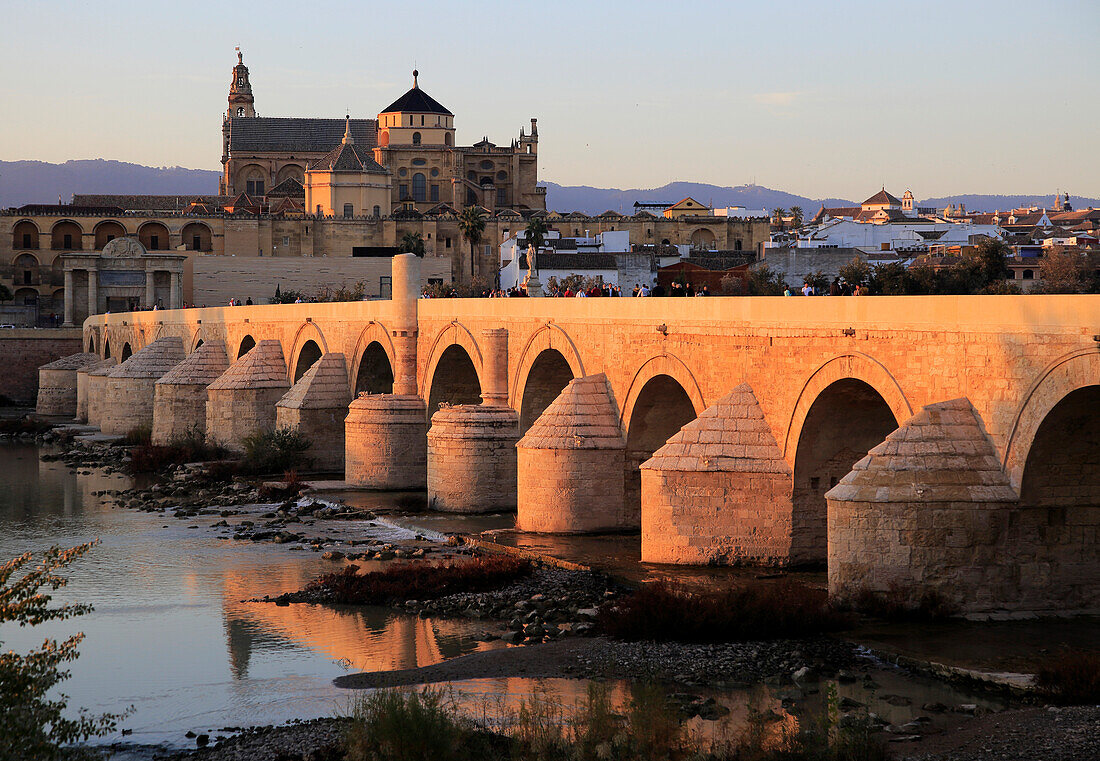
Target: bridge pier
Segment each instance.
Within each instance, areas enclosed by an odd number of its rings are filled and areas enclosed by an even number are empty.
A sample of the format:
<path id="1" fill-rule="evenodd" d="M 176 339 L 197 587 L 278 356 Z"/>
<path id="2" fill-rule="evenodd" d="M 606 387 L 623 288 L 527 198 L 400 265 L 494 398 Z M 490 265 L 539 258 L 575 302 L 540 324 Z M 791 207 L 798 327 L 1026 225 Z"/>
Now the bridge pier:
<path id="1" fill-rule="evenodd" d="M 701 565 L 749 563 L 784 566 L 791 562 L 792 518 L 792 471 L 786 463 L 750 386 L 744 382 L 685 426 L 641 466 L 641 494 L 642 562 Z"/>
<path id="2" fill-rule="evenodd" d="M 1023 549 L 1010 539 L 1010 527 L 1019 522 L 1018 498 L 977 413 L 966 398 L 928 405 L 868 453 L 826 496 L 828 504 L 828 575 L 830 596 L 841 598 L 863 592 L 897 595 L 916 607 L 926 595 L 934 594 L 968 614 L 1020 608 L 1021 570 L 1014 560 Z M 1037 542 L 1037 537 L 1020 537 L 1026 542 Z"/>
<path id="3" fill-rule="evenodd" d="M 242 451 L 244 439 L 253 434 L 274 429 L 276 421 L 276 404 L 289 389 L 286 366 L 280 342 L 276 340 L 262 340 L 207 387 L 206 430 L 208 438 L 232 450 Z"/>
<path id="4" fill-rule="evenodd" d="M 151 430 L 153 423 L 155 391 L 155 382 L 182 361 L 185 356 L 182 338 L 172 336 L 158 339 L 134 354 L 112 370 L 107 376 L 99 427 L 104 434 L 124 435 L 137 428 L 147 427 Z"/>
<path id="5" fill-rule="evenodd" d="M 572 380 L 536 421 L 518 443 L 518 481 L 517 530 L 550 533 L 591 533 L 637 527 L 624 505 L 625 442 L 620 428 L 618 412 L 606 375 L 600 374 Z"/>
<path id="6" fill-rule="evenodd" d="M 418 301 L 420 290 L 420 260 L 413 253 L 394 256 L 392 263 L 392 299 L 394 326 L 391 337 L 395 358 L 393 394 L 361 395 L 351 402 L 345 422 L 345 479 L 349 484 L 383 490 L 416 490 L 426 488 L 427 442 L 426 402 L 418 395 L 417 374 Z"/>
<path id="7" fill-rule="evenodd" d="M 221 376 L 230 366 L 225 343 L 219 340 L 211 340 L 204 343 L 155 383 L 154 413 L 151 442 L 156 445 L 167 445 L 174 437 L 183 437 L 193 433 L 205 434 L 208 396 L 207 387 Z"/>
<path id="8" fill-rule="evenodd" d="M 345 420 L 350 400 L 349 383 L 344 354 L 340 353 L 325 353 L 307 370 L 289 392 L 280 399 L 276 406 L 276 428 L 295 428 L 312 443 L 305 455 L 312 459 L 313 469 L 343 472 L 345 463 Z"/>
<path id="9" fill-rule="evenodd" d="M 103 414 L 106 396 L 108 376 L 118 365 L 118 360 L 112 357 L 108 359 L 97 369 L 89 371 L 87 375 L 87 396 L 88 402 L 87 419 L 88 425 L 100 426 Z"/>
<path id="10" fill-rule="evenodd" d="M 54 361 L 39 367 L 39 386 L 36 407 L 37 414 L 42 415 L 75 416 L 77 411 L 77 372 L 99 362 L 99 357 L 91 353 L 77 353 Z"/>
<path id="11" fill-rule="evenodd" d="M 508 331 L 504 329 L 487 329 L 482 331 L 484 362 L 482 404 L 441 407 L 433 416 L 427 436 L 427 484 L 429 505 L 440 511 L 468 513 L 514 510 L 517 503 L 517 461 L 516 444 L 519 438 L 519 415 L 507 405 Z"/>
<path id="12" fill-rule="evenodd" d="M 76 421 L 84 423 L 90 423 L 89 404 L 90 406 L 89 395 L 90 381 L 89 377 L 92 372 L 103 371 L 105 376 L 118 362 L 113 358 L 99 360 L 95 363 L 79 369 L 76 375 Z"/>

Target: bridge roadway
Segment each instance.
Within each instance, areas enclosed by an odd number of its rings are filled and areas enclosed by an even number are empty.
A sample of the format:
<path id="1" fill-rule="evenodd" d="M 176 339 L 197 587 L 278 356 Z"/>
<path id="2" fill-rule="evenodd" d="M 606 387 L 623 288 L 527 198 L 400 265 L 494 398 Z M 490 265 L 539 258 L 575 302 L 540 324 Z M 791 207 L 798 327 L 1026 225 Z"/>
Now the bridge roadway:
<path id="1" fill-rule="evenodd" d="M 429 418 L 441 406 L 494 401 L 517 412 L 522 436 L 573 379 L 603 374 L 625 449 L 621 503 L 608 509 L 643 531 L 643 560 L 689 563 L 762 562 L 784 564 L 828 562 L 833 594 L 856 588 L 934 587 L 951 597 L 954 585 L 976 588 L 957 597 L 966 610 L 1098 609 L 1100 599 L 1100 295 L 759 298 L 416 299 L 416 263 L 397 257 L 393 301 L 231 307 L 98 315 L 84 322 L 85 350 L 124 358 L 164 336 L 180 337 L 186 353 L 213 339 L 224 341 L 231 362 L 263 339 L 279 342 L 291 387 L 322 354 L 342 354 L 349 392 L 390 393 L 397 377 L 398 392 L 423 398 Z M 639 466 L 709 408 L 719 434 L 683 434 L 682 458 L 654 458 L 658 470 L 690 473 L 688 480 L 642 479 Z M 879 501 L 906 506 L 887 521 L 864 492 L 832 488 L 845 479 L 877 479 Z M 900 427 L 878 464 L 892 472 L 852 473 L 853 465 Z M 910 488 L 932 470 L 939 482 L 960 487 L 921 498 Z M 834 526 L 834 502 L 865 507 Z M 1005 567 L 997 581 L 972 570 L 993 565 Z M 576 490 L 604 494 L 593 483 L 576 483 Z M 521 524 L 525 475 L 519 474 Z M 905 500 L 886 487 L 909 488 Z M 951 561 L 935 548 L 953 547 Z"/>

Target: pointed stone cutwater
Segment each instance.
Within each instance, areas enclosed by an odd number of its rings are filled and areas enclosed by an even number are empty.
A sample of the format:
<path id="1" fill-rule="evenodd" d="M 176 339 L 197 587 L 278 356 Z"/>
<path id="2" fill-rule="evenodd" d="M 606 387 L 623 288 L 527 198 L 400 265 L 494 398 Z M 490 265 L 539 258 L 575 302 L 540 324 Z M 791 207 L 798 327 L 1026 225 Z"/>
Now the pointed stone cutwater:
<path id="1" fill-rule="evenodd" d="M 108 376 L 99 426 L 104 434 L 125 435 L 136 428 L 152 428 L 155 393 L 155 382 L 185 358 L 183 342 L 181 338 L 173 336 L 158 339 L 134 354 L 111 371 Z"/>
<path id="2" fill-rule="evenodd" d="M 828 505 L 828 569 L 830 594 L 839 598 L 863 591 L 898 594 L 916 605 L 926 593 L 936 593 L 968 614 L 1018 607 L 1021 571 L 1011 563 L 997 561 L 1004 549 L 1019 502 L 978 414 L 966 398 L 926 406 L 855 465 L 852 471 L 825 495 Z"/>
<path id="3" fill-rule="evenodd" d="M 73 417 L 77 412 L 77 372 L 101 361 L 97 354 L 83 352 L 64 357 L 39 367 L 39 387 L 36 408 L 37 414 Z"/>
<path id="4" fill-rule="evenodd" d="M 606 376 L 599 374 L 572 380 L 544 411 L 518 443 L 518 483 L 517 528 L 522 531 L 554 533 L 585 533 L 636 527 L 626 514 L 623 495 L 625 458 L 625 442 L 619 421 L 619 412 Z"/>
<path id="5" fill-rule="evenodd" d="M 642 465 L 642 561 L 683 564 L 734 564 L 744 562 L 775 565 L 789 564 L 792 532 L 792 473 L 779 448 L 750 385 L 743 383 L 678 431 Z"/>
<path id="6" fill-rule="evenodd" d="M 186 358 L 158 380 L 155 385 L 154 414 L 152 433 L 152 444 L 167 445 L 173 438 L 206 433 L 206 422 L 207 386 L 223 374 L 229 366 L 226 344 L 219 340 L 208 340 Z"/>
<path id="7" fill-rule="evenodd" d="M 231 450 L 242 451 L 244 439 L 256 433 L 273 430 L 276 422 L 276 404 L 289 389 L 288 374 L 282 348 L 278 340 L 267 339 L 260 342 L 230 366 L 226 371 L 207 387 L 207 413 L 206 432 L 209 439 Z"/>
<path id="8" fill-rule="evenodd" d="M 345 449 L 345 422 L 351 397 L 345 356 L 341 353 L 325 353 L 308 369 L 291 389 L 276 405 L 276 428 L 295 428 L 312 443 L 306 455 L 311 458 L 314 469 L 343 472 Z"/>
<path id="9" fill-rule="evenodd" d="M 78 371 L 78 419 L 83 419 L 90 425 L 98 426 L 100 422 L 109 373 L 118 365 L 118 360 L 113 357 L 102 360 L 85 370 Z M 81 399 L 83 394 L 83 412 L 81 417 Z M 83 391 L 80 383 L 84 381 Z"/>

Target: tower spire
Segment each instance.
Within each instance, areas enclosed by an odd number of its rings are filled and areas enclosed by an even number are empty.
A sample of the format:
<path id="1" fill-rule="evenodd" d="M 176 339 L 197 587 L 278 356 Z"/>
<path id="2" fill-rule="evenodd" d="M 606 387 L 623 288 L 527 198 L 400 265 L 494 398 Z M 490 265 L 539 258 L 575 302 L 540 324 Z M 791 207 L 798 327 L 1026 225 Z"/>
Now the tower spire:
<path id="1" fill-rule="evenodd" d="M 418 90 L 418 75 L 419 73 L 417 69 L 413 69 L 413 88 Z"/>
<path id="2" fill-rule="evenodd" d="M 237 49 L 238 63 L 233 68 L 231 84 L 228 97 L 229 107 L 227 111 L 227 117 L 255 117 L 254 99 L 249 78 L 248 68 L 243 64 L 243 55 L 238 45 Z"/>
<path id="3" fill-rule="evenodd" d="M 346 114 L 346 124 L 345 133 L 342 140 L 342 144 L 347 145 L 354 144 L 354 140 L 351 133 L 350 120 L 350 114 Z"/>

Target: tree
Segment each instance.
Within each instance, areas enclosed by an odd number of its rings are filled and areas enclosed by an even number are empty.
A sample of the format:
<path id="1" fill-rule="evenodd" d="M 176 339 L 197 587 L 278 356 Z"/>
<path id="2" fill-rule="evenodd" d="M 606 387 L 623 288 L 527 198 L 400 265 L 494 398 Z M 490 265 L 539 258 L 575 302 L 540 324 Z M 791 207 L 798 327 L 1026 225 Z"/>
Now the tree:
<path id="1" fill-rule="evenodd" d="M 12 291 L 2 284 L 0 284 L 0 302 L 4 301 L 8 301 L 12 299 L 13 295 Z"/>
<path id="2" fill-rule="evenodd" d="M 871 278 L 872 271 L 870 265 L 863 259 L 858 256 L 856 256 L 847 264 L 839 268 L 838 272 L 839 276 L 853 286 L 858 285 L 862 286 L 868 284 Z"/>
<path id="3" fill-rule="evenodd" d="M 55 686 L 69 677 L 70 673 L 59 668 L 62 663 L 73 661 L 79 656 L 77 647 L 85 635 L 78 633 L 60 643 L 47 638 L 40 648 L 22 656 L 13 652 L 0 653 L 0 732 L 7 758 L 56 759 L 65 757 L 64 745 L 113 732 L 119 720 L 129 713 L 90 716 L 81 710 L 78 718 L 66 718 L 67 696 L 61 694 L 47 695 Z M 21 626 L 34 626 L 48 621 L 64 620 L 91 612 L 91 605 L 69 604 L 51 608 L 51 595 L 40 591 L 44 588 L 55 590 L 67 585 L 67 579 L 56 573 L 90 550 L 94 541 L 69 549 L 54 547 L 45 552 L 37 566 L 15 578 L 34 558 L 34 553 L 28 552 L 0 566 L 0 624 L 17 623 Z"/>
<path id="4" fill-rule="evenodd" d="M 773 210 L 773 216 L 774 224 L 779 225 L 783 225 L 783 219 L 787 214 L 787 210 L 781 207 L 778 207 Z"/>
<path id="5" fill-rule="evenodd" d="M 793 222 L 792 226 L 797 229 L 803 227 L 804 215 L 803 209 L 799 206 L 791 206 L 790 213 L 793 218 Z"/>
<path id="6" fill-rule="evenodd" d="M 774 272 L 766 265 L 761 265 L 750 270 L 747 290 L 749 296 L 780 296 L 788 286 L 782 272 Z"/>
<path id="7" fill-rule="evenodd" d="M 544 219 L 540 216 L 533 216 L 527 223 L 525 230 L 525 239 L 528 244 L 534 246 L 536 250 L 543 246 L 548 229 Z"/>
<path id="8" fill-rule="evenodd" d="M 412 253 L 419 257 L 423 257 L 425 253 L 425 243 L 420 233 L 406 232 L 400 242 L 398 248 L 401 253 Z"/>
<path id="9" fill-rule="evenodd" d="M 1011 247 L 1002 240 L 986 238 L 980 241 L 975 247 L 971 257 L 977 263 L 981 277 L 984 281 L 983 287 L 1010 278 L 1011 274 L 1007 264 L 1007 259 L 1012 253 Z"/>
<path id="10" fill-rule="evenodd" d="M 868 284 L 872 293 L 880 295 L 904 295 L 918 292 L 916 284 L 902 262 L 893 262 L 874 266 Z"/>
<path id="11" fill-rule="evenodd" d="M 475 267 L 476 247 L 480 244 L 486 225 L 483 209 L 477 206 L 466 206 L 458 217 L 458 227 L 464 239 L 470 244 L 470 267 L 471 281 L 475 275 Z"/>
<path id="12" fill-rule="evenodd" d="M 811 286 L 816 294 L 828 293 L 829 281 L 827 275 L 820 269 L 815 272 L 809 272 L 804 275 L 803 282 Z"/>
<path id="13" fill-rule="evenodd" d="M 1085 260 L 1079 253 L 1068 251 L 1061 247 L 1055 247 L 1041 259 L 1039 269 L 1041 281 L 1032 291 L 1037 293 L 1064 294 L 1081 293 L 1085 292 L 1084 266 Z"/>

